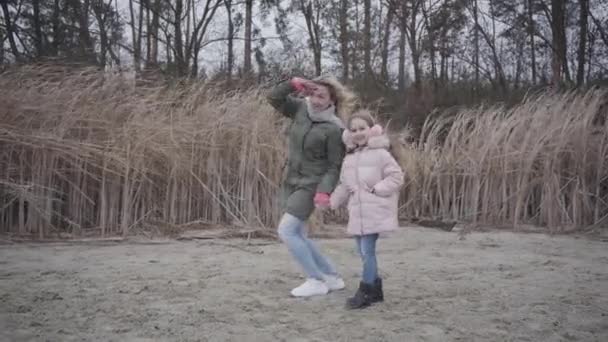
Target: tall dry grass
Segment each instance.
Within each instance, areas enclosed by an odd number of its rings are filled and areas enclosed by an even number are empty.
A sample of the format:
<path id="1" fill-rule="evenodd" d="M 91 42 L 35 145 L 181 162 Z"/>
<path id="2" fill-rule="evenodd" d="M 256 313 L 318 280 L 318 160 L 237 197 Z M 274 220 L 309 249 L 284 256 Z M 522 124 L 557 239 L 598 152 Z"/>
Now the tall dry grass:
<path id="1" fill-rule="evenodd" d="M 0 74 L 0 223 L 3 231 L 43 237 L 55 233 L 126 234 L 142 226 L 172 227 L 198 222 L 260 227 L 274 227 L 279 214 L 276 198 L 285 158 L 284 123 L 265 101 L 262 91 L 253 90 L 227 94 L 204 84 L 155 87 L 138 87 L 121 76 L 104 74 L 89 70 L 30 66 Z M 450 218 L 480 223 L 519 225 L 525 223 L 547 226 L 554 230 L 587 226 L 602 222 L 608 214 L 608 170 L 605 160 L 608 155 L 607 122 L 598 119 L 606 92 L 591 91 L 584 94 L 542 95 L 512 109 L 484 108 L 462 111 L 456 117 L 428 120 L 418 143 L 403 149 L 402 162 L 408 178 L 402 197 L 402 215 Z"/>
<path id="2" fill-rule="evenodd" d="M 236 94 L 223 94 L 202 85 L 138 88 L 120 76 L 105 75 L 89 70 L 77 72 L 53 67 L 29 67 L 3 74 L 0 80 L 2 92 L 0 107 L 1 181 L 3 189 L 0 219 L 5 230 L 41 236 L 60 231 L 79 232 L 85 229 L 97 229 L 100 234 L 127 232 L 141 224 L 182 224 L 195 221 L 261 226 L 275 222 L 278 214 L 275 195 L 284 159 L 284 141 L 281 134 L 281 123 L 258 93 L 253 91 Z"/>
<path id="3" fill-rule="evenodd" d="M 542 94 L 528 99 L 516 107 L 509 109 L 497 107 L 462 110 L 455 116 L 426 120 L 419 143 L 403 151 L 403 164 L 410 181 L 405 191 L 403 210 L 409 215 L 420 215 L 468 221 L 473 223 L 507 225 L 517 228 L 524 223 L 547 227 L 553 232 L 583 228 L 603 223 L 608 216 L 608 150 L 607 91 L 595 89 L 584 93 Z"/>

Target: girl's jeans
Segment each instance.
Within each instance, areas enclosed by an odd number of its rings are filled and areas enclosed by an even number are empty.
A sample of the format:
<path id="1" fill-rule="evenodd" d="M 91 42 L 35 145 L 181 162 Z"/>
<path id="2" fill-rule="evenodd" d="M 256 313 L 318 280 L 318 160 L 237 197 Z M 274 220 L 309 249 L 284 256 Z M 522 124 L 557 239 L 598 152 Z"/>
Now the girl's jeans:
<path id="1" fill-rule="evenodd" d="M 377 268 L 376 249 L 376 242 L 380 234 L 368 234 L 370 235 L 355 236 L 358 251 L 361 257 L 363 264 L 363 268 L 362 279 L 364 283 L 369 284 L 374 284 L 378 276 Z"/>
<path id="2" fill-rule="evenodd" d="M 335 269 L 325 257 L 320 252 L 318 248 L 313 241 L 308 238 L 305 229 L 305 222 L 286 212 L 281 219 L 278 229 L 278 233 L 280 238 L 287 246 L 293 257 L 303 269 L 306 274 L 309 278 L 314 278 L 322 281 L 325 275 L 337 275 Z"/>

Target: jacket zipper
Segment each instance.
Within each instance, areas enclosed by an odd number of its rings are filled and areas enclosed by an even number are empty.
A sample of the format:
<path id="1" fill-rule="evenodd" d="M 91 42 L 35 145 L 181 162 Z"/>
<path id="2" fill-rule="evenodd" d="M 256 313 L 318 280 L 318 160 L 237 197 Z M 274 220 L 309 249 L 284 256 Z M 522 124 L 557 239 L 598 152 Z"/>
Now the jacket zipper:
<path id="1" fill-rule="evenodd" d="M 299 165 L 298 169 L 298 173 L 301 174 L 302 174 L 302 159 L 305 158 L 305 141 L 308 135 L 312 129 L 314 124 L 315 123 L 311 120 L 310 124 L 307 130 L 304 134 L 302 138 L 301 147 L 301 156 Z"/>
<path id="2" fill-rule="evenodd" d="M 357 192 L 359 202 L 360 226 L 360 231 L 362 235 L 364 235 L 363 228 L 363 213 L 362 215 L 363 207 L 363 203 L 361 199 L 361 192 L 359 189 Z M 360 159 L 360 151 L 357 151 L 356 154 L 357 156 L 355 166 L 356 170 L 357 186 L 360 187 L 359 163 Z"/>
<path id="3" fill-rule="evenodd" d="M 308 128 L 306 132 L 304 134 L 302 140 L 301 146 L 302 154 L 304 153 L 304 147 L 306 138 L 309 133 L 312 129 L 313 123 L 311 123 Z"/>

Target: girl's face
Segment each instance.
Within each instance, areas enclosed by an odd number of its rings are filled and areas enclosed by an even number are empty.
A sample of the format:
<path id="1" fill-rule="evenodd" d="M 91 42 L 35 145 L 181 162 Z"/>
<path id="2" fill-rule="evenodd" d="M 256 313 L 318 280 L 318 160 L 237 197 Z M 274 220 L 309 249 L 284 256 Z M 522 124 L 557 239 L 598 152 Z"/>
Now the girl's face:
<path id="1" fill-rule="evenodd" d="M 310 103 L 313 109 L 318 112 L 322 111 L 326 109 L 333 104 L 329 90 L 324 85 L 315 84 L 315 86 L 310 89 L 309 98 Z"/>
<path id="2" fill-rule="evenodd" d="M 354 118 L 350 124 L 350 130 L 352 138 L 354 143 L 360 146 L 367 144 L 369 137 L 370 127 L 366 121 L 362 119 L 358 118 Z"/>

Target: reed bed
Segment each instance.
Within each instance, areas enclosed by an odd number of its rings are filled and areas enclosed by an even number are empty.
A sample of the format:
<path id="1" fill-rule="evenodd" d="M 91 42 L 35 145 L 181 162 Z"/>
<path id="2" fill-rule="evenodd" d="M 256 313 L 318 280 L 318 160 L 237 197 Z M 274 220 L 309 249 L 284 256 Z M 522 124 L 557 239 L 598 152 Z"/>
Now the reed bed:
<path id="1" fill-rule="evenodd" d="M 228 93 L 206 84 L 162 86 L 138 86 L 123 76 L 100 73 L 91 69 L 72 69 L 55 66 L 28 66 L 4 72 L 0 77 L 0 232 L 43 237 L 61 233 L 104 235 L 127 234 L 142 227 L 178 227 L 195 224 L 215 224 L 273 229 L 279 215 L 277 196 L 285 160 L 285 121 L 266 103 L 263 89 Z M 544 94 L 529 98 L 519 106 L 509 109 L 498 107 L 466 109 L 451 117 L 436 116 L 426 122 L 419 140 L 402 146 L 400 159 L 407 176 L 401 199 L 401 214 L 406 217 L 430 217 L 515 227 L 526 224 L 543 226 L 554 232 L 600 225 L 608 215 L 608 130 L 606 124 L 606 91 L 591 90 L 584 93 Z"/>
<path id="2" fill-rule="evenodd" d="M 599 226 L 608 216 L 608 159 L 607 90 L 594 89 L 589 91 L 560 94 L 543 93 L 529 98 L 519 105 L 509 109 L 497 106 L 461 110 L 456 116 L 436 116 L 426 121 L 419 142 L 404 149 L 402 163 L 410 179 L 403 195 L 403 210 L 407 216 L 425 216 L 469 222 L 475 224 L 487 224 L 517 228 L 526 225 L 546 227 L 551 232 L 561 232 Z"/>

